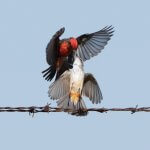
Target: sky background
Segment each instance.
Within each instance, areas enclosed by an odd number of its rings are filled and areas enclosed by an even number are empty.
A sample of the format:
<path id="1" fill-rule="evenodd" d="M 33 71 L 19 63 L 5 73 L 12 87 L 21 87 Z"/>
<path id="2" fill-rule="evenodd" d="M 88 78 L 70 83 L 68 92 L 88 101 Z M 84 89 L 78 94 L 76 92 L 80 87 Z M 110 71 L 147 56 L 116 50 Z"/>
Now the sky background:
<path id="1" fill-rule="evenodd" d="M 57 0 L 53 1 L 47 0 L 26 0 L 22 1 L 18 0 L 0 0 L 0 92 L 0 106 L 45 106 L 50 100 L 47 93 L 50 82 L 45 81 L 42 77 L 41 71 L 48 67 L 45 58 L 45 48 L 51 37 L 58 29 L 64 26 L 66 29 L 62 37 L 78 36 L 81 34 L 94 32 L 108 25 L 112 25 L 116 28 L 114 35 L 105 48 L 102 53 L 85 63 L 85 72 L 93 73 L 97 80 L 103 94 L 103 100 L 101 104 L 97 105 L 93 105 L 86 99 L 86 103 L 88 107 L 129 107 L 138 105 L 139 107 L 146 106 L 150 106 L 150 71 L 149 67 L 150 61 L 150 21 L 149 17 L 150 13 L 150 2 L 147 0 L 125 0 L 127 1 L 115 0 L 111 1 L 105 0 L 73 0 Z M 128 112 L 112 112 L 100 114 L 92 111 L 87 117 L 76 117 L 63 113 L 42 113 L 36 114 L 33 118 L 26 113 L 0 113 L 0 149 L 4 150 L 8 150 L 12 149 L 19 150 L 33 149 L 37 150 L 46 149 L 61 150 L 66 149 L 70 150 L 83 149 L 89 150 L 93 149 L 114 150 L 129 150 L 133 149 L 137 150 L 146 149 L 150 147 L 149 137 L 150 133 L 150 113 L 136 113 L 132 115 Z"/>

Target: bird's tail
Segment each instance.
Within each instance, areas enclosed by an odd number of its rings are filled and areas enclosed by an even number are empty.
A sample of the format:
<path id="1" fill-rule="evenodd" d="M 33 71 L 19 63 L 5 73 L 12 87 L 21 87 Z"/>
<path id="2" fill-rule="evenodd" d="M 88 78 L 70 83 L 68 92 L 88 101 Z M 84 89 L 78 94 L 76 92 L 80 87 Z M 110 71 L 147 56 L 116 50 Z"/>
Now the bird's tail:
<path id="1" fill-rule="evenodd" d="M 78 104 L 75 104 L 72 102 L 71 101 L 68 93 L 67 95 L 66 95 L 58 100 L 57 103 L 58 107 L 64 109 L 69 109 L 67 110 L 71 112 L 68 112 L 69 114 L 79 116 L 85 116 L 89 113 L 85 110 L 87 109 L 85 104 L 83 100 L 81 99 L 76 103 Z"/>
<path id="2" fill-rule="evenodd" d="M 42 72 L 43 76 L 45 79 L 45 80 L 49 81 L 50 80 L 51 81 L 55 75 L 56 71 L 55 65 L 54 67 L 53 65 L 51 66 L 45 70 L 43 71 Z"/>

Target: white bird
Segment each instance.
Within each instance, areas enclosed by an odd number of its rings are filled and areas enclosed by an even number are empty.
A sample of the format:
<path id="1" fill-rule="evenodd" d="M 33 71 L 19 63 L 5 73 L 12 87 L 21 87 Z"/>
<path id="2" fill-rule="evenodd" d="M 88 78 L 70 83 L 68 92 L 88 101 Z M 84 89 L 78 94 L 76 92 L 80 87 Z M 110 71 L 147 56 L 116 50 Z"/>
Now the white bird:
<path id="1" fill-rule="evenodd" d="M 97 82 L 93 75 L 88 73 L 84 73 L 83 64 L 82 60 L 77 56 L 75 55 L 74 57 L 73 68 L 64 72 L 56 81 L 54 81 L 50 87 L 48 92 L 51 99 L 55 99 L 58 100 L 57 103 L 59 108 L 72 110 L 72 112 L 75 112 L 79 110 L 86 110 L 86 106 L 82 98 L 84 96 L 88 97 L 92 102 L 93 104 L 96 103 L 96 104 L 100 103 L 103 98 L 102 95 L 101 91 Z M 87 112 L 85 112 L 81 114 L 75 114 L 78 115 L 87 115 Z"/>

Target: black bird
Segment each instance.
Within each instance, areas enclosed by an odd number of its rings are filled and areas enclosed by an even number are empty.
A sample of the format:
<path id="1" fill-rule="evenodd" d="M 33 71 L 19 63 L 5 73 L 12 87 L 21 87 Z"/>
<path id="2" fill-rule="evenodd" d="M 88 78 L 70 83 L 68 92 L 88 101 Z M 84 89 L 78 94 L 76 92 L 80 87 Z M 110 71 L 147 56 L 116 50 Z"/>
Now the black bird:
<path id="1" fill-rule="evenodd" d="M 76 52 L 77 56 L 81 58 L 80 59 L 84 61 L 88 60 L 92 57 L 98 55 L 105 46 L 110 39 L 113 34 L 113 27 L 111 26 L 107 26 L 102 29 L 96 32 L 88 34 L 84 34 L 76 38 L 72 37 L 65 39 L 61 39 L 60 41 L 60 36 L 64 33 L 65 29 L 64 27 L 59 30 L 54 34 L 52 38 L 48 44 L 46 48 L 46 59 L 48 64 L 50 65 L 49 68 L 48 68 L 41 73 L 45 74 L 43 76 L 47 81 L 49 80 L 51 81 L 55 75 L 56 73 L 56 79 L 65 71 L 69 69 L 71 69 L 73 61 L 73 56 L 72 58 L 73 52 Z"/>

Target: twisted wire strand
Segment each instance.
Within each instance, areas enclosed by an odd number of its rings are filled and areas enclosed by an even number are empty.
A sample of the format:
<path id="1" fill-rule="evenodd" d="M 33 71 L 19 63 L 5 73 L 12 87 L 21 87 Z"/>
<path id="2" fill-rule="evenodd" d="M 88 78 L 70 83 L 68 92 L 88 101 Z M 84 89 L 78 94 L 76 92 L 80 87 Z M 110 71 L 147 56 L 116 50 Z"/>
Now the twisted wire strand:
<path id="1" fill-rule="evenodd" d="M 31 114 L 43 112 L 71 112 L 75 114 L 80 112 L 78 111 L 87 112 L 97 112 L 101 113 L 108 112 L 119 112 L 117 111 L 122 112 L 120 111 L 127 112 L 131 112 L 132 114 L 136 112 L 150 112 L 150 107 L 139 107 L 138 109 L 138 105 L 135 107 L 119 108 L 90 108 L 83 110 L 74 111 L 74 112 L 71 110 L 67 109 L 63 109 L 55 107 L 51 107 L 48 103 L 47 105 L 39 107 L 39 106 L 22 107 L 0 107 L 0 112 L 29 112 L 29 114 Z"/>

